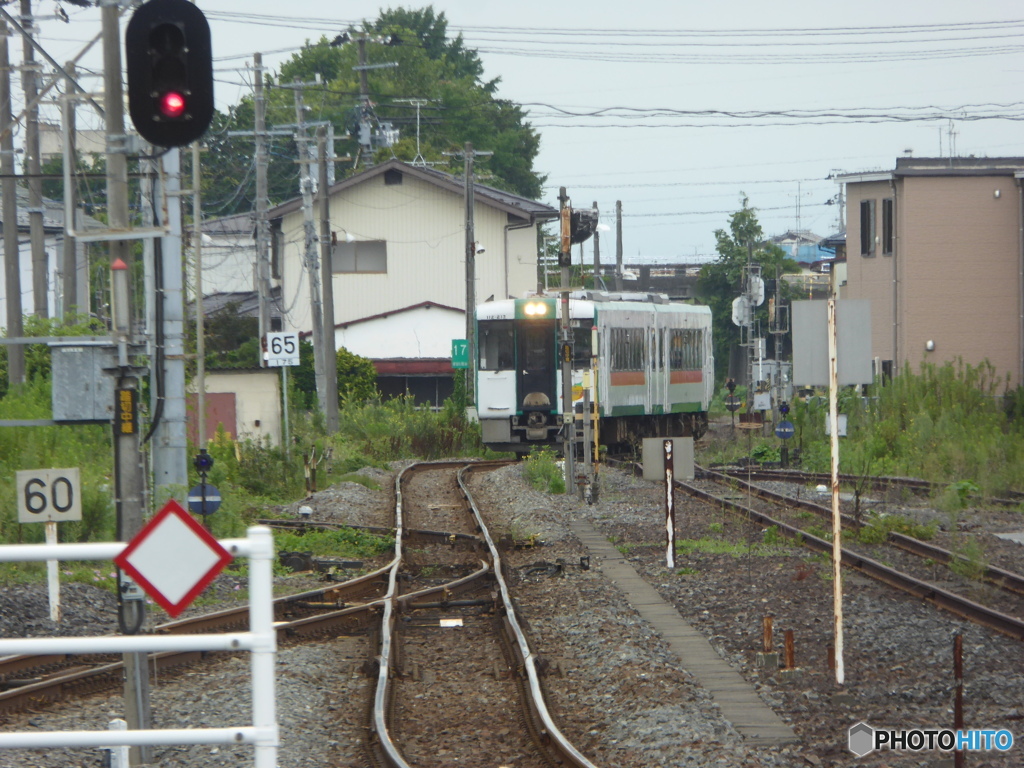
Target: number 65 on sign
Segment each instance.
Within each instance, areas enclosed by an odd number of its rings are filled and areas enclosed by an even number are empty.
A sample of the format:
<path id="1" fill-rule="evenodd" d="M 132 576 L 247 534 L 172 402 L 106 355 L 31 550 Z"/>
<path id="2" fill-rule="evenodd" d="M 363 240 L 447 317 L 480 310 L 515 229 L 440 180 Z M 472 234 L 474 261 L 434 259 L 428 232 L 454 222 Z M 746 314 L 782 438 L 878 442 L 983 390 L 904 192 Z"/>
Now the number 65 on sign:
<path id="1" fill-rule="evenodd" d="M 16 476 L 18 495 L 18 522 L 23 523 L 75 521 L 82 519 L 80 484 L 80 474 L 78 468 L 42 469 L 17 471 Z"/>

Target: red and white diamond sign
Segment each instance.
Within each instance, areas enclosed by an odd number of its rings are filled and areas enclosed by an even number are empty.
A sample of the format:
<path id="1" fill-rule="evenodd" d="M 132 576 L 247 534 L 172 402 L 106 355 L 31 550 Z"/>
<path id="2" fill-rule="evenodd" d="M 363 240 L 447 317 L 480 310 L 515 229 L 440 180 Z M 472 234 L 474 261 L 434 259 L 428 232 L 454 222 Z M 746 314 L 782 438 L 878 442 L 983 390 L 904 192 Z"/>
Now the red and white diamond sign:
<path id="1" fill-rule="evenodd" d="M 216 577 L 232 558 L 219 542 L 186 512 L 173 498 L 153 517 L 114 560 L 115 564 L 128 574 L 172 617 L 177 617 Z"/>

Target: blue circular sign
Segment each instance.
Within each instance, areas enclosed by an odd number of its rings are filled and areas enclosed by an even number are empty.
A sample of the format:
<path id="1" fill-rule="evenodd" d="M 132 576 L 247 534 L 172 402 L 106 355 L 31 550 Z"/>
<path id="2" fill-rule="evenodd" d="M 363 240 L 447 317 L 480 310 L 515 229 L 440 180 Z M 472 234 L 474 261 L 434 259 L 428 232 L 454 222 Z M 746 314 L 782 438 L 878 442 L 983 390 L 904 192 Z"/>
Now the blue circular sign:
<path id="1" fill-rule="evenodd" d="M 219 491 L 215 486 L 205 483 L 201 483 L 190 490 L 188 496 L 188 507 L 191 512 L 202 515 L 207 515 L 212 514 L 218 510 L 221 504 L 221 496 Z"/>
<path id="2" fill-rule="evenodd" d="M 776 425 L 775 432 L 776 436 L 784 440 L 792 438 L 795 433 L 795 429 L 793 423 L 787 420 L 783 420 Z"/>

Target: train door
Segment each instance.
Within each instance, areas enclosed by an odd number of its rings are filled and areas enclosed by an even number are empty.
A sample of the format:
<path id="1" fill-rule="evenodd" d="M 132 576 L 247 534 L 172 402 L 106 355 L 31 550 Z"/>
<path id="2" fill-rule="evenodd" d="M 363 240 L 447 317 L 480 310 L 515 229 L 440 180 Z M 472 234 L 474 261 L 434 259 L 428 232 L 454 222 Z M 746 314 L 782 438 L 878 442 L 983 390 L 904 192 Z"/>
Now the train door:
<path id="1" fill-rule="evenodd" d="M 529 321 L 518 323 L 517 346 L 517 388 L 520 399 L 518 406 L 519 411 L 532 410 L 542 410 L 549 411 L 556 408 L 556 384 L 555 323 L 551 321 Z"/>

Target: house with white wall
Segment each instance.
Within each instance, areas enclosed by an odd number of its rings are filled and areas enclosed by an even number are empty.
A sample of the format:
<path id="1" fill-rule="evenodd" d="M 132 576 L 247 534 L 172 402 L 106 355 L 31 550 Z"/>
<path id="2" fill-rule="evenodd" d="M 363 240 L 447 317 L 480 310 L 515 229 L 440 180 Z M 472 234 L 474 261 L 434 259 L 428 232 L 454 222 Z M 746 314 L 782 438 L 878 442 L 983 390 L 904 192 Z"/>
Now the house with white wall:
<path id="1" fill-rule="evenodd" d="M 463 180 L 441 171 L 392 160 L 331 185 L 328 194 L 332 240 L 330 274 L 334 296 L 333 344 L 375 361 L 381 391 L 389 395 L 408 391 L 434 403 L 451 393 L 451 339 L 465 337 L 466 284 L 465 261 L 466 204 Z M 477 302 L 519 296 L 537 287 L 537 259 L 540 225 L 559 216 L 556 208 L 478 183 L 474 187 L 474 230 L 478 253 L 475 260 Z M 280 270 L 284 329 L 311 334 L 312 320 L 309 283 L 304 256 L 306 241 L 302 198 L 296 198 L 270 210 L 274 260 Z M 319 243 L 313 245 L 319 259 Z"/>

